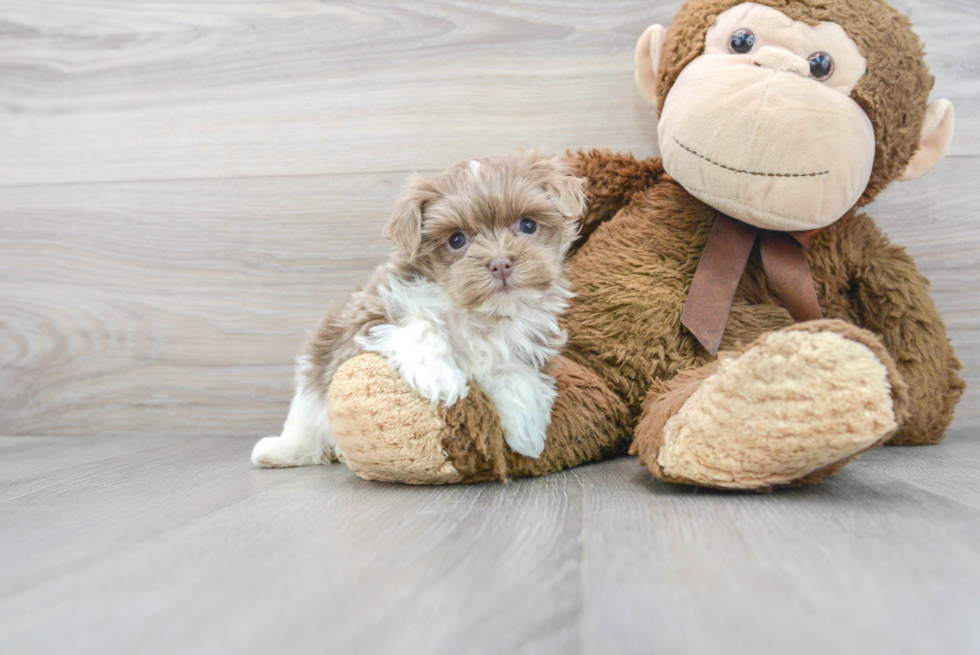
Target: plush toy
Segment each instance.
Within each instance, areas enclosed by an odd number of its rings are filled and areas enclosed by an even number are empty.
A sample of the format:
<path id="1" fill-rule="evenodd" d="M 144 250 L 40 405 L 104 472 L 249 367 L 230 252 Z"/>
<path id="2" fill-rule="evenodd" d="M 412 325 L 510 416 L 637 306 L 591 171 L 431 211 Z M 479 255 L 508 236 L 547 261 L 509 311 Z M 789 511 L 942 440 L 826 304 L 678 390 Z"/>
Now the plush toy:
<path id="1" fill-rule="evenodd" d="M 898 446 L 939 442 L 965 386 L 926 281 L 904 250 L 889 243 L 870 217 L 858 212 L 892 181 L 919 177 L 943 158 L 953 132 L 953 109 L 946 99 L 927 104 L 932 81 L 909 21 L 881 0 L 691 0 L 684 4 L 669 31 L 654 25 L 639 39 L 635 74 L 642 95 L 658 109 L 661 162 L 596 151 L 574 155 L 577 171 L 589 180 L 589 209 L 568 270 L 577 295 L 563 321 L 570 339 L 554 371 L 559 390 L 544 453 L 534 460 L 512 452 L 504 443 L 493 403 L 477 388 L 452 408 L 436 407 L 415 394 L 379 355 L 360 354 L 337 371 L 330 394 L 331 424 L 349 467 L 364 478 L 412 483 L 473 482 L 547 473 L 631 451 L 661 480 L 713 487 L 761 490 L 817 482 L 863 452 L 887 442 Z"/>

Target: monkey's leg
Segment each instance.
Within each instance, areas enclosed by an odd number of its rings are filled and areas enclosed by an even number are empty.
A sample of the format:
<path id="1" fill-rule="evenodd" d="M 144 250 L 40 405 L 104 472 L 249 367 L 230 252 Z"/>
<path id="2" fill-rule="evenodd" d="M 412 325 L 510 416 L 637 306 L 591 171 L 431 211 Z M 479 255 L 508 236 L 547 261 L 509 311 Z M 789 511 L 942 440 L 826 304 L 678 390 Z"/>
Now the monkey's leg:
<path id="1" fill-rule="evenodd" d="M 759 490 L 818 482 L 858 455 L 881 444 L 896 431 L 906 411 L 907 388 L 890 356 L 875 335 L 842 321 L 822 320 L 796 325 L 761 336 L 741 353 L 728 353 L 704 368 L 688 371 L 652 390 L 636 430 L 632 450 L 657 477 L 666 481 L 721 488 Z"/>
<path id="2" fill-rule="evenodd" d="M 497 413 L 488 397 L 473 384 L 469 395 L 451 408 L 436 407 L 413 391 L 381 356 L 363 353 L 344 364 L 334 377 L 329 396 L 332 429 L 349 468 L 365 479 L 418 484 L 436 484 L 501 480 L 515 477 L 543 475 L 624 452 L 628 441 L 630 418 L 626 407 L 593 372 L 562 358 L 553 372 L 558 390 L 543 454 L 534 460 L 513 452 L 504 441 Z"/>

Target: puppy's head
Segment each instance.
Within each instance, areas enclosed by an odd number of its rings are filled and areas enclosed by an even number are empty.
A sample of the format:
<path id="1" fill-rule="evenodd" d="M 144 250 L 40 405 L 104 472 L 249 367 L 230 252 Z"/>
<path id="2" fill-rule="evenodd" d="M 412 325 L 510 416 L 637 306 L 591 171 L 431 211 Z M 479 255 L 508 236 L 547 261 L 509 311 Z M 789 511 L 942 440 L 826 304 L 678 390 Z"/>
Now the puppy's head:
<path id="1" fill-rule="evenodd" d="M 575 238 L 579 220 L 585 209 L 584 180 L 573 176 L 567 164 L 560 159 L 533 151 L 466 161 L 433 178 L 413 177 L 383 233 L 397 245 L 404 263 L 444 287 L 457 305 L 470 312 L 498 316 L 511 316 L 520 305 L 540 299 L 563 284 L 562 262 Z"/>

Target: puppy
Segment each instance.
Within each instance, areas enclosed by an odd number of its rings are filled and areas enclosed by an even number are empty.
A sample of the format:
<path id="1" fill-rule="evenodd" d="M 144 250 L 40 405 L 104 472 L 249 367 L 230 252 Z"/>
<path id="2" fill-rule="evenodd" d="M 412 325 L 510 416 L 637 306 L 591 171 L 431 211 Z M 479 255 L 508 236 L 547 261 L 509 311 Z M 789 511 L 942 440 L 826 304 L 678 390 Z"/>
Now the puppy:
<path id="1" fill-rule="evenodd" d="M 450 407 L 469 393 L 468 381 L 474 381 L 491 397 L 500 416 L 505 440 L 515 452 L 537 458 L 544 449 L 556 388 L 546 369 L 566 338 L 557 321 L 571 295 L 563 273 L 563 261 L 576 236 L 585 203 L 582 179 L 574 177 L 560 158 L 529 152 L 469 161 L 456 165 L 435 178 L 413 177 L 382 233 L 397 246 L 397 252 L 345 306 L 324 316 L 298 361 L 296 391 L 281 436 L 261 439 L 252 452 L 252 463 L 266 467 L 314 465 L 342 456 L 330 433 L 327 396 L 333 376 L 342 363 L 363 351 L 380 353 L 427 400 Z"/>

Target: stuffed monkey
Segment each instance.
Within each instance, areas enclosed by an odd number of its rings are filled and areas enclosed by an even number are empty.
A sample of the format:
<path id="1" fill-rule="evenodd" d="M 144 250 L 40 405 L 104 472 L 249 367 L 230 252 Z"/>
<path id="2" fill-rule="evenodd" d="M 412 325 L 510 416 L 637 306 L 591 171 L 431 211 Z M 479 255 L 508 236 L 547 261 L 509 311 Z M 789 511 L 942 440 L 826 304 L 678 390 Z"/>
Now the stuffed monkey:
<path id="1" fill-rule="evenodd" d="M 381 357 L 363 353 L 337 372 L 330 392 L 331 424 L 348 466 L 364 478 L 415 483 L 470 482 L 542 474 L 632 451 L 661 480 L 720 488 L 762 490 L 817 482 L 861 453 L 882 444 L 930 444 L 941 440 L 965 385 L 956 373 L 960 367 L 922 276 L 904 250 L 892 244 L 861 209 L 891 182 L 922 176 L 943 158 L 953 132 L 953 106 L 946 100 L 927 103 L 932 84 L 919 41 L 905 17 L 880 0 L 688 0 L 668 30 L 654 25 L 642 35 L 636 50 L 636 78 L 641 93 L 659 112 L 658 134 L 662 161 L 596 151 L 573 156 L 579 174 L 589 180 L 589 208 L 568 267 L 576 295 L 563 321 L 570 339 L 554 371 L 559 390 L 543 455 L 531 460 L 506 447 L 492 402 L 477 388 L 452 408 L 435 407 L 410 390 Z"/>

